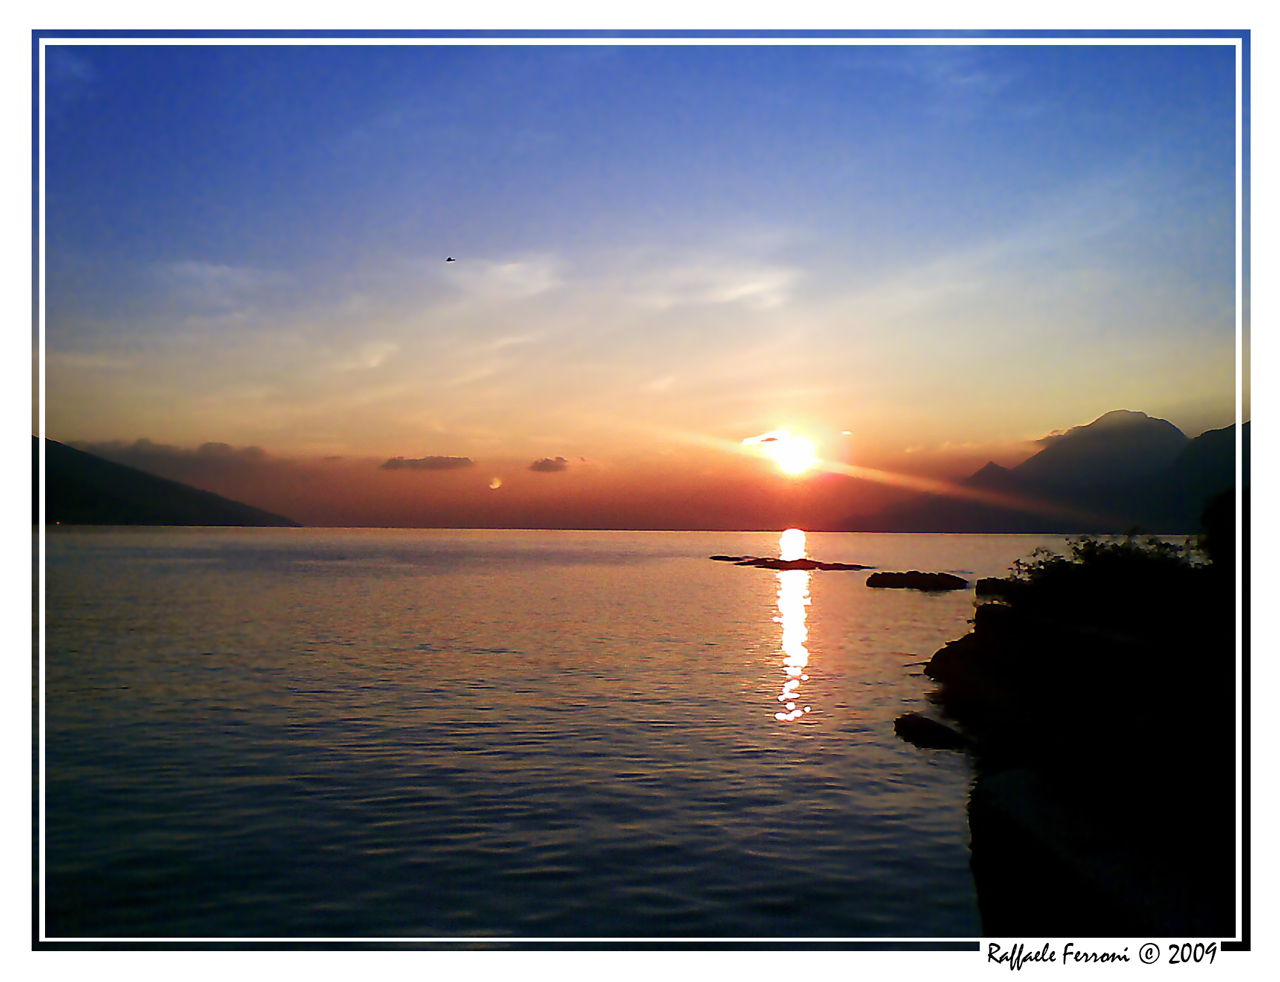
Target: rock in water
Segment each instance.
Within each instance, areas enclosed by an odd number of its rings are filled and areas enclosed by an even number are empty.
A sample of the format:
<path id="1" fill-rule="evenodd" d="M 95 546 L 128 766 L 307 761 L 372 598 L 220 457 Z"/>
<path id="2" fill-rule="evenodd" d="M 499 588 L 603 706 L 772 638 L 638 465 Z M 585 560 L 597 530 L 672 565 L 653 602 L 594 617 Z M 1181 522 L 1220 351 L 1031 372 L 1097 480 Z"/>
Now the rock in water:
<path id="1" fill-rule="evenodd" d="M 804 558 L 786 560 L 778 558 L 714 555 L 708 558 L 715 561 L 731 562 L 737 565 L 785 571 L 790 570 L 864 570 L 872 567 L 846 563 L 820 561 Z"/>
<path id="2" fill-rule="evenodd" d="M 968 586 L 967 580 L 949 573 L 923 572 L 913 570 L 906 572 L 882 572 L 874 573 L 867 578 L 866 585 L 873 588 L 915 589 L 925 591 L 942 591 L 962 589 Z"/>
<path id="3" fill-rule="evenodd" d="M 968 748 L 970 743 L 966 737 L 952 728 L 918 713 L 908 713 L 894 720 L 895 733 L 902 739 L 918 747 L 932 749 L 951 749 L 960 750 Z"/>

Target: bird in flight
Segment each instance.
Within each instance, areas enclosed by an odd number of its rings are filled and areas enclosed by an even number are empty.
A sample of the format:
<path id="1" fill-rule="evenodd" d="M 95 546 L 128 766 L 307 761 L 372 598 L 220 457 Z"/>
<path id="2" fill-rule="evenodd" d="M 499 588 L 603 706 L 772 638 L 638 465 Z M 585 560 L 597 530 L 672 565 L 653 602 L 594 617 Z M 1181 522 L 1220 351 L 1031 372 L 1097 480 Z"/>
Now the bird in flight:
<path id="1" fill-rule="evenodd" d="M 445 261 L 449 263 L 457 261 L 452 257 L 448 257 Z"/>

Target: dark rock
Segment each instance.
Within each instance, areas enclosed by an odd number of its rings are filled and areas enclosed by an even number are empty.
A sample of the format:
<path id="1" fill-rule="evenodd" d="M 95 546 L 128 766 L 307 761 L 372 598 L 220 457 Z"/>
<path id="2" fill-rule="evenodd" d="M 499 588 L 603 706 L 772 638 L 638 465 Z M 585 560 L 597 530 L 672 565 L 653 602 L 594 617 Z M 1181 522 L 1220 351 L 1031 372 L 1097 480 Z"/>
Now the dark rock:
<path id="1" fill-rule="evenodd" d="M 867 580 L 866 586 L 876 588 L 913 589 L 925 591 L 942 591 L 962 589 L 968 586 L 968 581 L 952 574 L 933 572 L 929 573 L 912 570 L 907 572 L 887 572 L 873 573 Z"/>
<path id="2" fill-rule="evenodd" d="M 804 558 L 791 560 L 785 560 L 769 558 L 760 558 L 747 561 L 739 564 L 775 570 L 864 570 L 872 567 L 851 564 L 824 562 Z"/>
<path id="3" fill-rule="evenodd" d="M 1153 825 L 1187 821 L 1177 810 L 1147 809 L 1140 796 L 1125 803 L 1089 782 L 1058 782 L 1042 771 L 1028 767 L 979 774 L 970 798 L 971 863 L 984 934 L 1002 936 L 1072 935 L 1090 937 L 1228 937 L 1234 933 L 1233 838 L 1229 830 L 1200 830 L 1201 840 L 1180 837 L 1163 843 L 1151 836 Z"/>
<path id="4" fill-rule="evenodd" d="M 843 570 L 854 571 L 872 569 L 875 567 L 855 564 L 832 562 L 818 562 L 816 568 L 823 570 Z"/>
<path id="5" fill-rule="evenodd" d="M 1015 632 L 1025 629 L 1027 625 L 1027 618 L 1014 608 L 1006 604 L 989 602 L 976 605 L 974 616 L 974 630 L 987 641 L 1006 638 Z"/>
<path id="6" fill-rule="evenodd" d="M 979 643 L 975 634 L 971 633 L 947 643 L 932 656 L 923 670 L 927 676 L 937 681 L 950 684 L 962 684 L 972 680 L 976 673 L 976 662 L 978 655 Z"/>
<path id="7" fill-rule="evenodd" d="M 745 559 L 738 564 L 742 565 L 775 570 L 811 570 L 819 568 L 819 564 L 815 560 L 803 559 L 786 560 L 764 557 L 766 558 L 751 558 Z"/>
<path id="8" fill-rule="evenodd" d="M 966 749 L 969 745 L 969 741 L 964 735 L 941 723 L 917 713 L 908 713 L 894 720 L 895 733 L 902 739 L 918 747 L 932 749 Z"/>
<path id="9" fill-rule="evenodd" d="M 873 568 L 855 564 L 823 562 L 805 558 L 789 560 L 767 557 L 739 557 L 717 555 L 709 557 L 713 560 L 731 562 L 741 566 L 749 566 L 774 570 L 864 570 Z"/>
<path id="10" fill-rule="evenodd" d="M 1215 567 L 1188 563 L 1157 544 L 1090 542 L 1073 545 L 1072 559 L 1027 563 L 1017 580 L 984 582 L 971 633 L 938 649 L 924 670 L 939 686 L 928 699 L 967 736 L 978 778 L 970 799 L 971 862 L 985 933 L 1000 936 L 1229 936 L 1234 929 L 1235 817 L 1234 576 L 1219 580 Z M 1174 721 L 1196 720 L 1196 739 L 1181 739 Z"/>
<path id="11" fill-rule="evenodd" d="M 1009 594 L 1017 591 L 1020 582 L 1008 577 L 985 577 L 978 580 L 975 585 L 976 595 L 980 597 L 1005 597 Z"/>

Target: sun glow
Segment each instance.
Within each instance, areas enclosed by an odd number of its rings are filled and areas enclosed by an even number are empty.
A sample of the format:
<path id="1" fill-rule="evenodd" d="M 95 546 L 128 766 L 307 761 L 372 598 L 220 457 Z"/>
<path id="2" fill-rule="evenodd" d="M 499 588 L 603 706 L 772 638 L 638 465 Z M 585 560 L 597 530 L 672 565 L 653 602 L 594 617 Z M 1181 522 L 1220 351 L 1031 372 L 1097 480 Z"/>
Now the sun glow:
<path id="1" fill-rule="evenodd" d="M 779 558 L 783 560 L 792 560 L 805 558 L 806 550 L 806 534 L 802 529 L 790 528 L 781 533 L 779 541 Z"/>
<path id="2" fill-rule="evenodd" d="M 780 429 L 763 434 L 759 436 L 746 438 L 742 442 L 744 446 L 758 446 L 762 452 L 774 460 L 785 473 L 795 475 L 802 474 L 819 463 L 814 444 L 806 438 L 793 435 L 787 429 Z"/>

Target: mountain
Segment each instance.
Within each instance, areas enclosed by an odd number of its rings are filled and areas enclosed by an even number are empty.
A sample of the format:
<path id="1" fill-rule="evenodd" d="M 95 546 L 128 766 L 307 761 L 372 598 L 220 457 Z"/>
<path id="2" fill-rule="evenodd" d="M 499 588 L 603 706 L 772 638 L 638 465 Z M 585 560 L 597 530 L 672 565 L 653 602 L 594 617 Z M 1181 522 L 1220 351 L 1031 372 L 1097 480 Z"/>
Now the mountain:
<path id="1" fill-rule="evenodd" d="M 127 466 L 111 462 L 51 440 L 45 440 L 46 524 L 91 525 L 131 525 L 300 527 L 294 520 L 178 482 L 158 477 Z M 33 524 L 39 523 L 39 438 L 33 436 Z"/>
<path id="2" fill-rule="evenodd" d="M 1003 489 L 1008 488 L 1013 480 L 1010 469 L 1004 467 L 990 460 L 985 466 L 961 482 L 969 487 L 992 489 Z"/>
<path id="3" fill-rule="evenodd" d="M 1065 433 L 1050 438 L 1044 449 L 1009 471 L 1018 481 L 1045 489 L 1074 489 L 1107 485 L 1118 485 L 1155 472 L 1170 465 L 1190 441 L 1179 429 L 1169 422 L 1138 412 L 1115 410 L 1089 424 L 1072 428 Z"/>
<path id="4" fill-rule="evenodd" d="M 1175 528 L 1197 505 L 1220 491 L 1234 487 L 1235 458 L 1235 425 L 1207 431 L 1190 442 L 1168 467 L 1132 482 L 1121 490 L 1126 497 L 1130 510 L 1142 513 L 1144 520 L 1140 524 L 1145 528 Z M 1245 488 L 1249 486 L 1249 452 L 1250 424 L 1246 421 L 1242 427 L 1243 478 Z"/>
<path id="5" fill-rule="evenodd" d="M 1180 534 L 1196 532 L 1205 502 L 1216 492 L 1234 487 L 1235 425 L 1207 432 L 1191 440 L 1168 421 L 1121 409 L 1047 439 L 1044 449 L 1011 469 L 991 462 L 958 483 L 957 495 L 920 495 L 873 515 L 853 517 L 846 526 L 850 531 L 1100 534 L 1125 534 L 1136 528 L 1149 533 Z M 1245 480 L 1248 484 L 1248 422 L 1243 427 Z"/>

